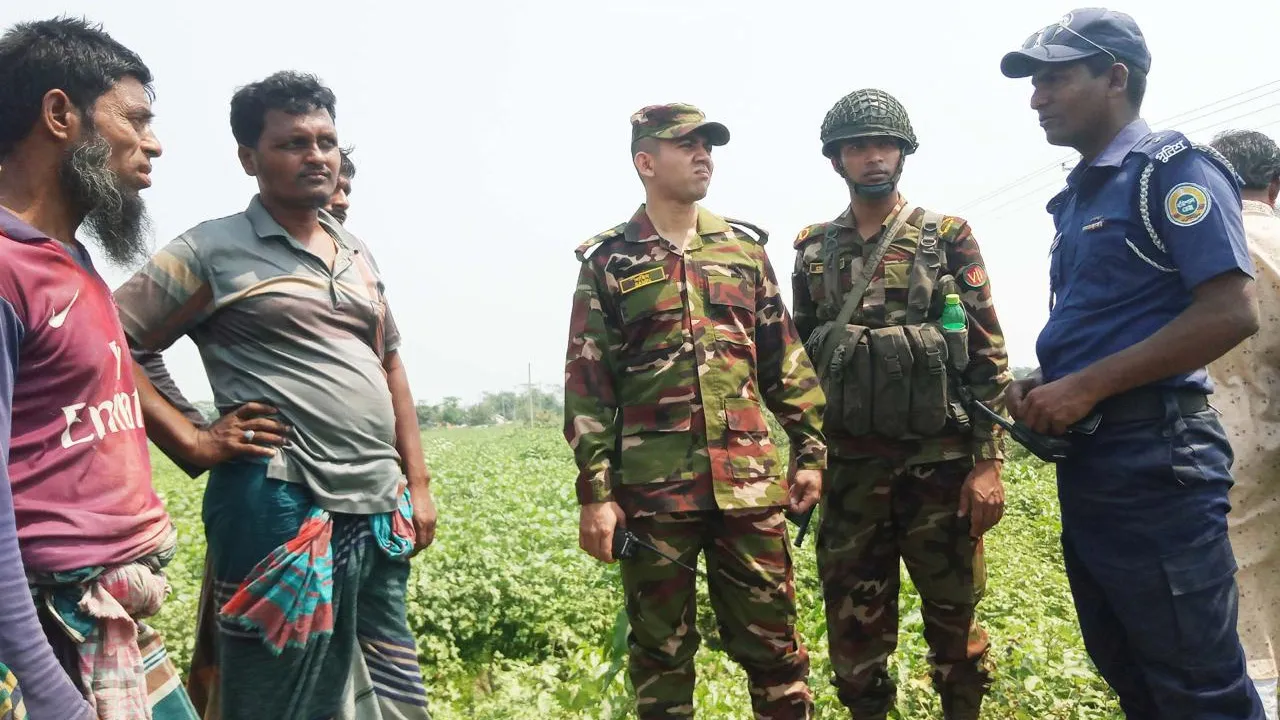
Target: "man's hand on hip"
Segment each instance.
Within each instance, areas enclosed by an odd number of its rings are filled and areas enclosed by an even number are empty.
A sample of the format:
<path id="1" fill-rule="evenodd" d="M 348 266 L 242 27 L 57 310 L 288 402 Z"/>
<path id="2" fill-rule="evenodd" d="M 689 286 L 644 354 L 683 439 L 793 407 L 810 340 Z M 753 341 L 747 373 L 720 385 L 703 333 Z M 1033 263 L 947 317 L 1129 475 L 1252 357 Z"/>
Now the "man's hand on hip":
<path id="1" fill-rule="evenodd" d="M 286 444 L 292 428 L 270 416 L 278 414 L 278 409 L 262 403 L 250 402 L 223 416 L 206 427 L 197 429 L 191 450 L 185 460 L 200 467 L 209 468 L 224 462 L 241 457 L 273 457 L 277 452 L 277 448 Z"/>

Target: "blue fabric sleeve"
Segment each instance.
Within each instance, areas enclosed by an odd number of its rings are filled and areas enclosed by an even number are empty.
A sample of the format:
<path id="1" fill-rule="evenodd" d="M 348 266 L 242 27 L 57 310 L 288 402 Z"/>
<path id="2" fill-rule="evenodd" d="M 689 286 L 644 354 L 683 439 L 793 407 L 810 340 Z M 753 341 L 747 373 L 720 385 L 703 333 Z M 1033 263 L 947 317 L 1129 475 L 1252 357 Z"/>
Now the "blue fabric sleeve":
<path id="1" fill-rule="evenodd" d="M 1241 201 L 1237 185 L 1224 171 L 1199 150 L 1189 150 L 1179 154 L 1167 166 L 1157 163 L 1150 200 L 1152 221 L 1180 272 L 1184 286 L 1190 290 L 1210 279 L 1231 271 L 1240 271 L 1252 277 L 1255 271 L 1248 249 L 1243 227 Z"/>
<path id="2" fill-rule="evenodd" d="M 11 304 L 0 296 L 0 658 L 14 673 L 22 690 L 28 712 L 32 718 L 87 718 L 91 712 L 88 704 L 57 662 L 41 628 L 26 580 L 19 550 L 12 494 L 8 472 L 9 450 L 12 427 L 12 400 L 19 348 L 23 335 L 23 326 Z"/>

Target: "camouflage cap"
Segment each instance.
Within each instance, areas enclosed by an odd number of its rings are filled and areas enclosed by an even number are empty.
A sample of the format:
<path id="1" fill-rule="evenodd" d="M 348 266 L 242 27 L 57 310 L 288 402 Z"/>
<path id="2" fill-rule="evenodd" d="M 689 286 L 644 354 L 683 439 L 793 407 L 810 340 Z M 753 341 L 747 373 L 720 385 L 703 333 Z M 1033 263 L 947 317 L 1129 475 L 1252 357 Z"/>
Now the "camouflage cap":
<path id="1" fill-rule="evenodd" d="M 727 127 L 720 123 L 707 121 L 704 113 L 694 106 L 682 103 L 646 106 L 631 116 L 632 132 L 632 142 L 644 137 L 652 137 L 660 139 L 676 139 L 696 131 L 700 132 L 712 146 L 726 145 L 730 137 Z"/>

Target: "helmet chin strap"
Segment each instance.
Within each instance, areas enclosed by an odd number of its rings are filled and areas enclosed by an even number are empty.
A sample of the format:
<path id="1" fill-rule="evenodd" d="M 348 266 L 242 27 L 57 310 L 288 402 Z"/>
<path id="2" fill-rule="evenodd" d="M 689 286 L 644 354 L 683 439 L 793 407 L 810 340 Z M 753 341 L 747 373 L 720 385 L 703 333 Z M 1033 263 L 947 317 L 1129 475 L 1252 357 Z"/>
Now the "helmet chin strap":
<path id="1" fill-rule="evenodd" d="M 905 161 L 905 152 L 900 157 L 896 170 L 888 181 L 875 184 L 864 184 L 851 180 L 845 172 L 842 166 L 838 166 L 838 171 L 857 196 L 869 199 L 878 199 L 886 197 L 893 193 L 901 177 Z"/>

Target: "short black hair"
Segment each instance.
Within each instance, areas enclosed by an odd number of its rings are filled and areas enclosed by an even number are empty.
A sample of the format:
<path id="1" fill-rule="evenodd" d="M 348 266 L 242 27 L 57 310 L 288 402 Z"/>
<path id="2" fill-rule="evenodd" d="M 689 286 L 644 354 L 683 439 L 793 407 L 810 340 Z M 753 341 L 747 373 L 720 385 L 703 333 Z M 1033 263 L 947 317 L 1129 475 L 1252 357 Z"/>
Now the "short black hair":
<path id="1" fill-rule="evenodd" d="M 1128 80 L 1126 90 L 1127 98 L 1135 110 L 1140 110 L 1144 99 L 1147 85 L 1147 74 L 1125 58 L 1116 56 L 1113 62 L 1113 57 L 1102 53 L 1098 53 L 1082 61 L 1092 76 L 1096 77 L 1105 72 L 1109 71 L 1112 66 L 1117 63 L 1124 65 L 1128 71 Z"/>
<path id="2" fill-rule="evenodd" d="M 266 113 L 271 110 L 279 110 L 292 115 L 301 115 L 322 109 L 327 111 L 331 118 L 336 119 L 336 99 L 334 93 L 314 75 L 282 70 L 262 80 L 239 88 L 232 97 L 230 118 L 233 135 L 239 144 L 249 147 L 256 147 L 264 129 Z"/>
<path id="3" fill-rule="evenodd" d="M 40 116 L 44 96 L 51 90 L 62 90 L 81 113 L 88 115 L 98 99 L 125 77 L 137 78 L 151 96 L 152 73 L 138 55 L 115 40 L 98 25 L 83 19 L 62 16 L 52 19 L 17 24 L 0 36 L 0 160 L 4 159 L 31 131 Z"/>
<path id="4" fill-rule="evenodd" d="M 350 180 L 354 178 L 356 174 L 356 167 L 351 157 L 354 147 L 348 148 L 340 148 L 340 166 L 339 175 Z"/>
<path id="5" fill-rule="evenodd" d="M 1266 189 L 1280 174 L 1280 149 L 1275 141 L 1261 132 L 1242 130 L 1233 130 L 1220 133 L 1211 141 L 1211 146 L 1220 152 L 1232 165 L 1247 189 Z"/>

